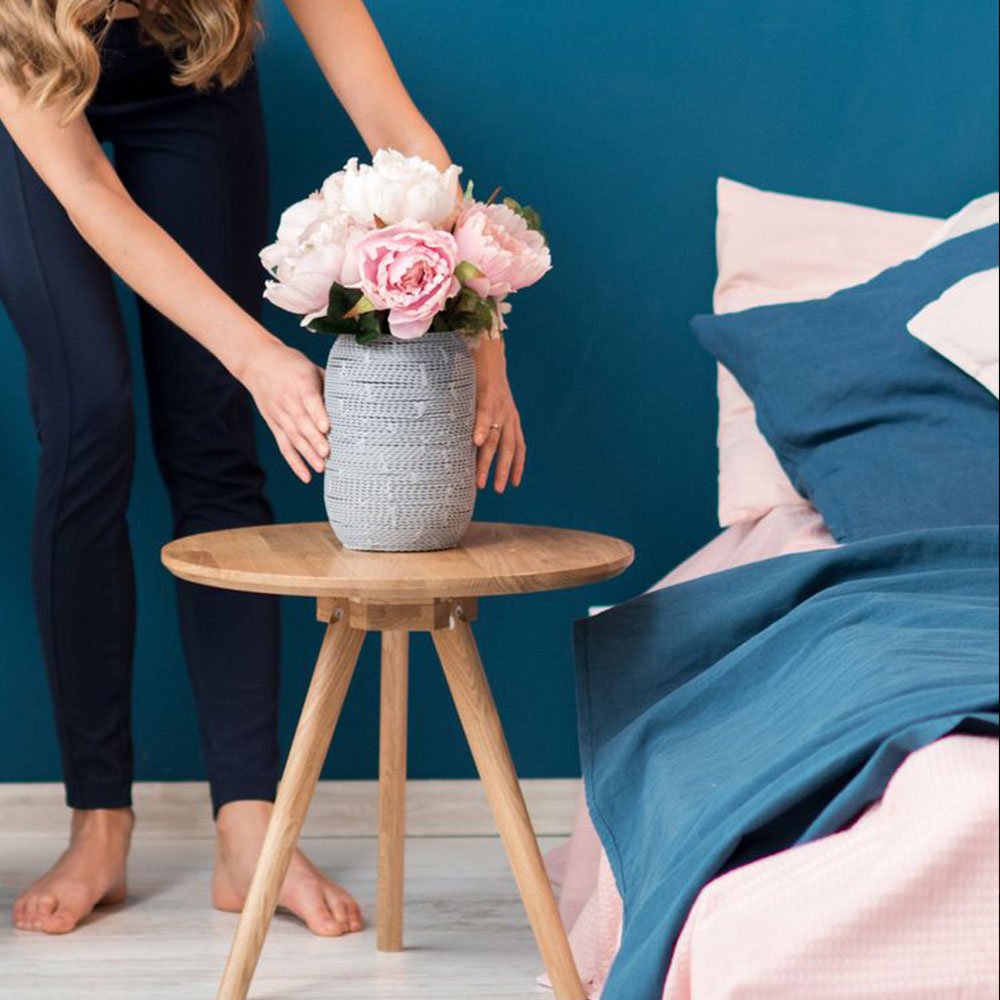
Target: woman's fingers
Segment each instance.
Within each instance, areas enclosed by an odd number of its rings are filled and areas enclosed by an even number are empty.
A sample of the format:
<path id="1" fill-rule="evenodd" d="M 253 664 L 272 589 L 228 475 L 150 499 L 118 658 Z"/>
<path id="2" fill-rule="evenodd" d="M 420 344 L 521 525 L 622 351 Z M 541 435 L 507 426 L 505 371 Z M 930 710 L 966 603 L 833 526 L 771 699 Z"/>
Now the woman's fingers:
<path id="1" fill-rule="evenodd" d="M 302 354 L 275 341 L 268 341 L 260 348 L 243 381 L 275 437 L 282 455 L 299 478 L 307 484 L 311 479 L 310 466 L 317 473 L 322 472 L 329 449 L 327 437 L 329 422 L 323 402 L 323 371 Z"/>
<path id="2" fill-rule="evenodd" d="M 477 447 L 481 447 L 487 443 L 490 436 L 491 424 L 493 420 L 492 409 L 488 409 L 481 405 L 477 410 L 473 435 L 474 442 Z"/>
<path id="3" fill-rule="evenodd" d="M 305 435 L 296 428 L 287 433 L 288 439 L 297 452 L 316 473 L 322 473 L 324 469 L 324 459 Z"/>
<path id="4" fill-rule="evenodd" d="M 479 488 L 485 488 L 490 468 L 500 440 L 500 428 L 494 424 L 487 425 L 486 432 L 479 447 L 477 462 L 477 484 Z"/>
<path id="5" fill-rule="evenodd" d="M 303 411 L 297 416 L 291 417 L 289 423 L 284 428 L 291 442 L 302 455 L 317 472 L 322 472 L 329 449 L 326 437 L 319 432 L 312 420 Z"/>
<path id="6" fill-rule="evenodd" d="M 307 401 L 293 400 L 287 404 L 281 415 L 281 426 L 289 441 L 316 472 L 322 472 L 329 449 L 327 438 L 320 430 L 314 418 L 307 411 Z"/>
<path id="7" fill-rule="evenodd" d="M 279 448 L 280 452 L 292 470 L 302 482 L 307 483 L 311 482 L 311 474 L 305 463 L 290 442 L 286 434 L 280 427 L 272 425 L 271 429 Z"/>
<path id="8" fill-rule="evenodd" d="M 286 406 L 286 412 L 296 425 L 299 432 L 307 438 L 314 450 L 324 459 L 329 449 L 326 436 L 329 429 L 329 423 L 324 405 L 318 391 L 309 387 L 300 397 L 290 399 Z"/>
<path id="9" fill-rule="evenodd" d="M 494 489 L 499 493 L 504 493 L 511 471 L 517 448 L 517 429 L 515 421 L 511 420 L 502 428 L 496 460 L 494 475 Z"/>
<path id="10" fill-rule="evenodd" d="M 496 400 L 482 400 L 477 411 L 473 437 L 478 448 L 477 463 L 477 486 L 484 489 L 489 479 L 490 467 L 496 459 L 493 484 L 497 492 L 503 493 L 509 483 L 519 487 L 523 475 L 526 457 L 525 443 L 519 416 L 511 399 L 505 404 L 501 399 L 498 406 Z"/>
<path id="11" fill-rule="evenodd" d="M 321 394 L 317 392 L 308 394 L 304 400 L 304 407 L 320 435 L 325 439 L 325 435 L 329 433 L 330 427 L 328 416 Z"/>
<path id="12" fill-rule="evenodd" d="M 517 445 L 511 475 L 511 482 L 516 487 L 520 486 L 523 476 L 526 460 L 526 445 L 522 429 L 518 421 L 517 434 Z"/>
<path id="13" fill-rule="evenodd" d="M 326 408 L 323 404 L 323 400 L 318 396 L 311 395 L 306 397 L 305 401 L 305 409 L 311 423 L 315 427 L 321 438 L 326 438 L 326 435 L 330 433 L 330 420 L 326 413 Z"/>

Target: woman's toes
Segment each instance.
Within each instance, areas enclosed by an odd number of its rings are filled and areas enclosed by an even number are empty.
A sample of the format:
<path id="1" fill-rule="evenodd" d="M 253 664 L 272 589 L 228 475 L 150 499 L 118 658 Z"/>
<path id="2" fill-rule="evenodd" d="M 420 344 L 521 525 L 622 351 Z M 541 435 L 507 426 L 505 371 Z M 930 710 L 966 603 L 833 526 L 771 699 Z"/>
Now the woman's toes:
<path id="1" fill-rule="evenodd" d="M 345 928 L 325 907 L 323 911 L 306 920 L 307 928 L 318 936 L 331 937 L 339 937 L 345 933 Z"/>
<path id="2" fill-rule="evenodd" d="M 342 899 L 338 899 L 335 895 L 332 899 L 328 894 L 327 901 L 329 906 L 339 925 L 346 930 L 349 926 L 350 921 L 348 909 Z"/>
<path id="3" fill-rule="evenodd" d="M 362 923 L 360 909 L 354 899 L 337 887 L 327 886 L 325 892 L 327 903 L 344 932 L 355 932 L 362 930 Z"/>
<path id="4" fill-rule="evenodd" d="M 345 929 L 337 918 L 328 904 L 323 893 L 318 885 L 313 885 L 303 892 L 300 903 L 294 909 L 306 924 L 309 930 L 318 935 L 330 937 L 339 936 L 344 933 Z"/>
<path id="5" fill-rule="evenodd" d="M 31 921 L 32 928 L 38 930 L 46 931 L 46 926 L 50 921 L 58 905 L 58 900 L 54 897 L 50 895 L 41 895 L 36 898 Z"/>
<path id="6" fill-rule="evenodd" d="M 41 928 L 45 933 L 57 935 L 67 933 L 74 929 L 79 921 L 79 915 L 61 906 L 53 912 L 41 918 Z"/>

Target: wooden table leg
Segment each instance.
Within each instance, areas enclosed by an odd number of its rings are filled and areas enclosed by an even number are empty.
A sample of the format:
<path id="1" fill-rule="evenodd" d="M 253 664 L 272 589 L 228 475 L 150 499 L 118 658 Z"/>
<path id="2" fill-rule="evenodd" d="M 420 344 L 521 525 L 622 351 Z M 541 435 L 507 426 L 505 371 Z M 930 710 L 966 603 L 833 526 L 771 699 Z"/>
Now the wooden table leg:
<path id="1" fill-rule="evenodd" d="M 457 620 L 452 628 L 435 629 L 431 633 L 486 794 L 557 1000 L 584 1000 L 585 996 L 526 808 L 502 727 L 470 626 L 465 620 Z"/>
<path id="2" fill-rule="evenodd" d="M 344 619 L 329 624 L 317 661 L 279 788 L 274 808 L 246 902 L 243 908 L 218 994 L 218 1000 L 245 1000 L 278 899 L 347 691 L 365 635 L 363 630 L 355 629 Z"/>
<path id="3" fill-rule="evenodd" d="M 408 671 L 409 632 L 402 630 L 382 631 L 379 766 L 379 814 L 377 928 L 377 948 L 382 951 L 398 951 L 402 949 L 407 733 Z"/>

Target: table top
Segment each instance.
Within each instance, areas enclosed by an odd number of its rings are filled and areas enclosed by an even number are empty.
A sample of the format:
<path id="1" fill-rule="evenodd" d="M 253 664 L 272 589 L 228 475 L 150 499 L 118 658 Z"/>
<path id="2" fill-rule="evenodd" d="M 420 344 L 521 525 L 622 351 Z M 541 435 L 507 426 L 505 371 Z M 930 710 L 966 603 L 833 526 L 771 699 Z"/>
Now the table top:
<path id="1" fill-rule="evenodd" d="M 188 581 L 225 589 L 286 595 L 351 598 L 361 600 L 413 601 L 545 591 L 598 582 L 618 575 L 632 563 L 635 551 L 626 541 L 589 532 L 530 525 L 474 522 L 458 548 L 434 552 L 410 553 L 359 552 L 342 548 L 327 523 L 279 524 L 211 532 L 178 539 L 163 547 L 162 562 L 174 575 Z"/>

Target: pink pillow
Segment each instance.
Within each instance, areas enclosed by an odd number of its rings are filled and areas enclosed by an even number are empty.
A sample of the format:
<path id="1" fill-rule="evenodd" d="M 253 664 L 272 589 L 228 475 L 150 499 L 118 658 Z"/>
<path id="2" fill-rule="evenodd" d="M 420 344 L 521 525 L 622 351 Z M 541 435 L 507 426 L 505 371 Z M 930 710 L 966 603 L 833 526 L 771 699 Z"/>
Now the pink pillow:
<path id="1" fill-rule="evenodd" d="M 718 211 L 716 233 L 718 273 L 713 302 L 716 313 L 737 311 L 757 306 L 825 297 L 838 290 L 865 282 L 883 270 L 920 252 L 942 220 L 873 209 L 846 203 L 767 192 L 720 177 L 717 188 Z M 732 375 L 720 365 L 718 372 L 719 523 L 723 526 L 761 517 L 779 504 L 808 504 L 795 490 L 757 426 L 753 404 Z"/>

